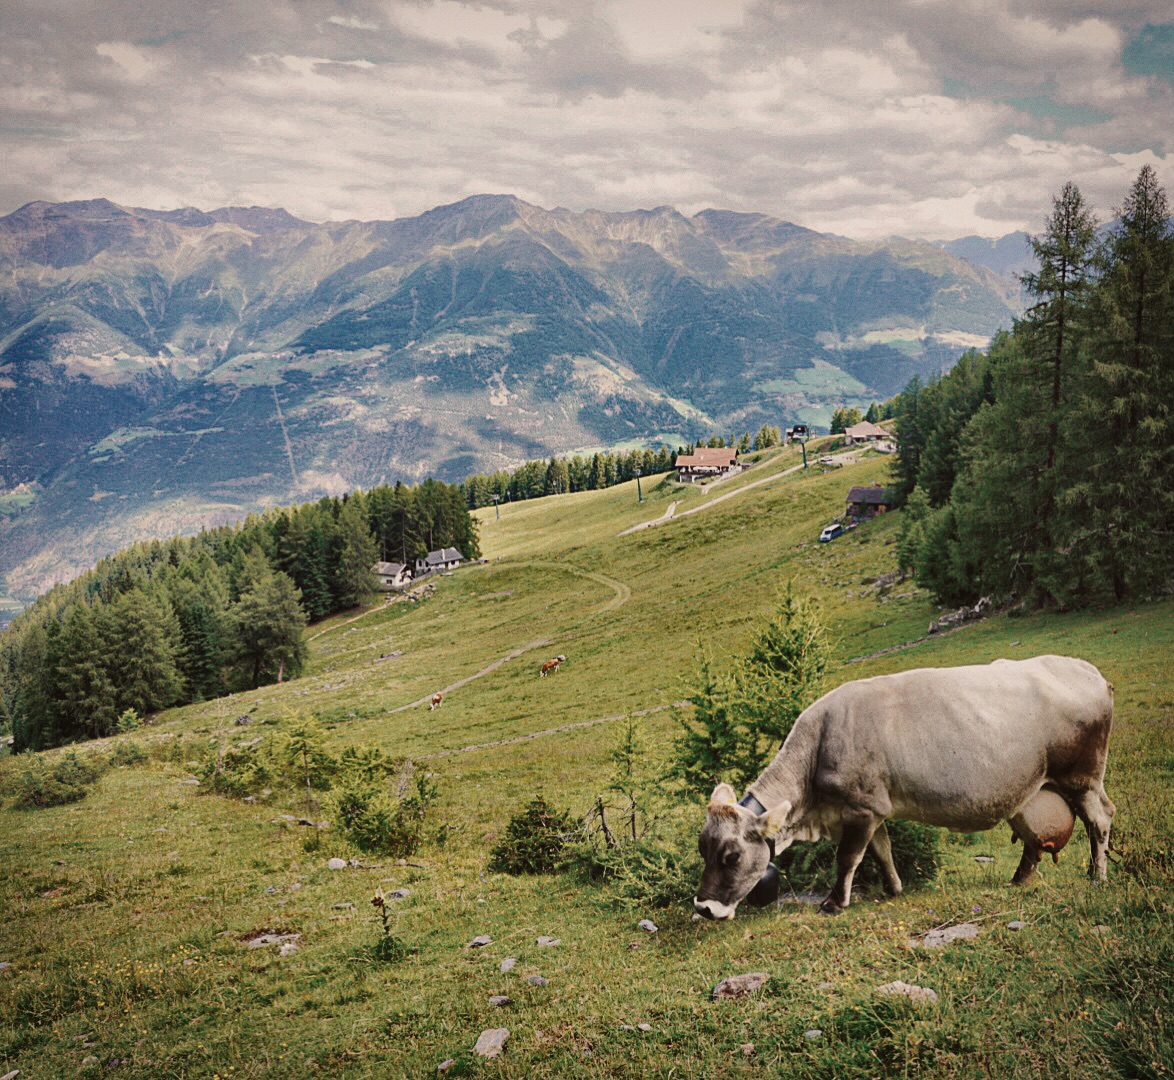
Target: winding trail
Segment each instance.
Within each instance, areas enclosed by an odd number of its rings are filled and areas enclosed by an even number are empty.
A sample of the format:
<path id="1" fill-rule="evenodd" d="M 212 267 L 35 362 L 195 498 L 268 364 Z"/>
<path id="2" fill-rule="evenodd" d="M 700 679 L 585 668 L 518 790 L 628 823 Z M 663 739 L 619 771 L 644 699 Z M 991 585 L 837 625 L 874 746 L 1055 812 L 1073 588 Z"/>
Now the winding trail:
<path id="1" fill-rule="evenodd" d="M 623 536 L 659 525 L 707 510 L 725 501 L 752 489 L 774 482 L 804 469 L 804 465 L 800 464 L 743 485 L 733 490 L 712 498 L 698 506 L 676 513 L 676 501 L 671 505 L 668 512 L 660 518 L 638 524 L 622 531 L 618 536 Z M 847 463 L 856 460 L 853 452 L 833 456 L 835 460 Z"/>
<path id="2" fill-rule="evenodd" d="M 509 661 L 535 649 L 549 646 L 553 643 L 547 639 L 538 639 L 510 652 L 479 671 L 442 688 L 439 692 L 446 695 L 451 691 L 468 684 L 495 671 Z M 392 709 L 382 715 L 391 715 L 424 705 L 430 702 L 432 696 L 431 692 L 410 703 Z"/>
<path id="3" fill-rule="evenodd" d="M 516 736 L 450 750 L 437 751 L 414 756 L 413 760 L 418 761 L 446 757 L 516 744 L 558 734 L 592 727 L 624 719 L 628 716 L 641 717 L 688 705 L 689 701 L 678 701 L 631 712 L 585 720 Z"/>

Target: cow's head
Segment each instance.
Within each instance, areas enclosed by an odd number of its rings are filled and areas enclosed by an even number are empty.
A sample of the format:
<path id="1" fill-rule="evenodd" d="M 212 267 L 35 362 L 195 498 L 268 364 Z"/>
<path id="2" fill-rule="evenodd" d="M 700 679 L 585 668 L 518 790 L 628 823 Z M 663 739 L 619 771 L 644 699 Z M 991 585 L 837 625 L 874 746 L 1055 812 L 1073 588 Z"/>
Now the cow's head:
<path id="1" fill-rule="evenodd" d="M 733 919 L 738 903 L 748 898 L 753 903 L 753 892 L 769 892 L 772 883 L 778 895 L 771 858 L 790 844 L 778 835 L 792 806 L 786 802 L 759 815 L 737 803 L 734 789 L 723 783 L 715 788 L 708 807 L 706 821 L 699 838 L 699 847 L 704 863 L 701 884 L 693 902 L 696 913 L 710 919 Z"/>

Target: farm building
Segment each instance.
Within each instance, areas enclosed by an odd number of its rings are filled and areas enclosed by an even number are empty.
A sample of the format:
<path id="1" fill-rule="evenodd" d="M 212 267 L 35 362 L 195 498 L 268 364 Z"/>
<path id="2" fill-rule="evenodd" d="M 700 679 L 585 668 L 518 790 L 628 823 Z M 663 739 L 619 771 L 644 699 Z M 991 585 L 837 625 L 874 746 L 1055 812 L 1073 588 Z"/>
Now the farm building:
<path id="1" fill-rule="evenodd" d="M 707 480 L 740 472 L 742 467 L 737 461 L 737 451 L 732 448 L 712 448 L 698 447 L 692 454 L 678 455 L 675 465 L 679 481 L 692 483 L 696 480 Z"/>
<path id="2" fill-rule="evenodd" d="M 465 561 L 461 552 L 456 548 L 449 547 L 429 552 L 426 556 L 417 559 L 415 563 L 415 576 L 422 576 L 429 573 L 454 569 Z"/>
<path id="3" fill-rule="evenodd" d="M 884 441 L 892 438 L 891 434 L 877 425 L 867 421 L 863 421 L 845 429 L 844 433 L 846 445 L 852 445 Z"/>
<path id="4" fill-rule="evenodd" d="M 850 488 L 846 501 L 848 515 L 857 520 L 870 518 L 887 511 L 892 504 L 892 496 L 890 490 L 878 484 L 870 486 L 854 486 Z"/>
<path id="5" fill-rule="evenodd" d="M 379 589 L 386 591 L 393 591 L 404 588 L 412 581 L 411 569 L 405 564 L 401 563 L 377 562 L 372 568 L 379 580 Z"/>

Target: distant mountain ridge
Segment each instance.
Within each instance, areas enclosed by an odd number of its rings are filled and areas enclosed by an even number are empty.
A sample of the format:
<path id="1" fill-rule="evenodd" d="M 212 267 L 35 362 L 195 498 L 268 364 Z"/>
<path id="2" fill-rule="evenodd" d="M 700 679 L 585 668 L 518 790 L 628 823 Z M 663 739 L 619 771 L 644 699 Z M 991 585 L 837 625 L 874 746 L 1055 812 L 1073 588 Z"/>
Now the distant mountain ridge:
<path id="1" fill-rule="evenodd" d="M 888 397 L 911 378 L 947 368 L 966 345 L 981 345 L 1017 312 L 1017 289 L 999 274 L 925 242 L 856 243 L 762 215 L 708 209 L 688 218 L 669 207 L 622 212 L 546 210 L 508 195 L 479 195 L 407 219 L 316 224 L 267 207 L 145 211 L 108 202 L 29 203 L 0 221 L 0 571 L 24 597 L 133 539 L 238 517 L 253 508 L 430 474 L 448 481 L 573 449 L 753 431 L 763 423 L 825 423 L 834 407 Z"/>

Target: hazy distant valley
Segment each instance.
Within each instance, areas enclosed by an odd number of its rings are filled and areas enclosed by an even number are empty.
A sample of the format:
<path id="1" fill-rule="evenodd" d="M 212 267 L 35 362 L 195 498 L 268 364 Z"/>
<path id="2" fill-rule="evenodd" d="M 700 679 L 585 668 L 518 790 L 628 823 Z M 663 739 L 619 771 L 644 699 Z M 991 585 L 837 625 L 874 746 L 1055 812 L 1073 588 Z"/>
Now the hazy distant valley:
<path id="1" fill-rule="evenodd" d="M 628 443 L 670 442 L 802 420 L 824 426 L 834 407 L 886 399 L 916 374 L 924 377 L 949 366 L 965 347 L 983 344 L 1017 312 L 1022 237 L 993 241 L 857 243 L 758 215 L 709 210 L 687 219 L 670 208 L 622 213 L 547 211 L 507 196 L 480 196 L 409 219 L 312 225 L 279 210 L 157 211 L 122 208 L 106 201 L 29 205 L 0 220 L 0 566 L 11 595 L 23 600 L 130 541 L 239 518 L 250 509 L 430 474 L 449 481 L 559 452 Z"/>

